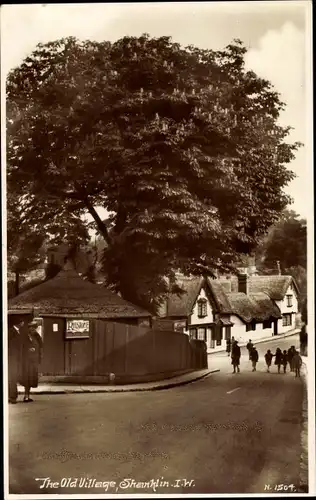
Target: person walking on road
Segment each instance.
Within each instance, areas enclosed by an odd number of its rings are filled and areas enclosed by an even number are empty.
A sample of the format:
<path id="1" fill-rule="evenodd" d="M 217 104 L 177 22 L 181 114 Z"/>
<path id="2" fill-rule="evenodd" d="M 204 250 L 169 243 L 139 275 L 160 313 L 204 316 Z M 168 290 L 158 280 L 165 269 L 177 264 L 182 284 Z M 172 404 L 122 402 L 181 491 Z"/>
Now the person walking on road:
<path id="1" fill-rule="evenodd" d="M 288 362 L 290 367 L 290 371 L 292 372 L 294 371 L 293 362 L 292 362 L 295 351 L 295 346 L 291 346 L 288 351 L 287 356 Z"/>
<path id="2" fill-rule="evenodd" d="M 249 360 L 251 360 L 251 352 L 253 348 L 253 344 L 251 340 L 250 338 L 246 346 L 246 347 L 248 351 L 249 356 Z"/>
<path id="3" fill-rule="evenodd" d="M 21 342 L 22 360 L 21 373 L 19 379 L 20 384 L 25 388 L 24 402 L 26 403 L 34 401 L 30 397 L 30 392 L 32 387 L 38 387 L 38 370 L 42 356 L 42 348 L 43 346 L 41 337 L 37 331 L 38 323 L 33 320 L 28 324 L 28 328 L 23 330 L 21 333 Z"/>
<path id="4" fill-rule="evenodd" d="M 282 358 L 283 372 L 286 373 L 286 370 L 288 362 L 288 357 L 287 352 L 285 349 L 283 352 Z"/>
<path id="5" fill-rule="evenodd" d="M 282 352 L 280 348 L 278 348 L 276 349 L 275 358 L 275 365 L 277 365 L 278 369 L 278 373 L 280 373 L 280 368 L 282 364 L 282 359 L 283 357 Z"/>
<path id="6" fill-rule="evenodd" d="M 240 361 L 241 351 L 237 341 L 236 340 L 232 346 L 232 352 L 231 356 L 233 368 L 233 373 L 240 372 L 240 367 L 239 369 Z"/>
<path id="7" fill-rule="evenodd" d="M 228 354 L 228 356 L 230 356 L 231 348 L 231 340 L 229 337 L 226 342 L 226 351 Z"/>
<path id="8" fill-rule="evenodd" d="M 298 351 L 296 349 L 292 359 L 293 367 L 293 368 L 295 372 L 295 377 L 300 377 L 300 371 L 302 364 L 302 359 Z"/>
<path id="9" fill-rule="evenodd" d="M 272 361 L 272 359 L 274 355 L 272 354 L 270 349 L 268 349 L 264 357 L 265 357 L 265 359 L 267 367 L 267 371 L 268 373 L 270 372 L 270 368 Z"/>
<path id="10" fill-rule="evenodd" d="M 256 365 L 259 359 L 259 355 L 257 350 L 255 346 L 253 346 L 250 352 L 250 360 L 252 361 L 252 365 L 253 369 L 252 370 L 253 372 L 256 371 Z"/>

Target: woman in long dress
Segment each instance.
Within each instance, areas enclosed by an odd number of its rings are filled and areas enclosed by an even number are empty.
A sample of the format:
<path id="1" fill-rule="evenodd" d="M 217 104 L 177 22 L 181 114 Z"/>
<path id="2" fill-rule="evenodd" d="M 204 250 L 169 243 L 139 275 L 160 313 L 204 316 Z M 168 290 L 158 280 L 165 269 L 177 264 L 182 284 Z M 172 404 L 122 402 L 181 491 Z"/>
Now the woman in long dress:
<path id="1" fill-rule="evenodd" d="M 21 371 L 19 379 L 19 383 L 25 388 L 24 401 L 28 403 L 33 401 L 30 396 L 31 388 L 38 386 L 38 371 L 42 356 L 42 347 L 43 345 L 41 337 L 37 331 L 38 323 L 33 320 L 28 324 L 28 328 L 23 330 L 21 337 Z"/>

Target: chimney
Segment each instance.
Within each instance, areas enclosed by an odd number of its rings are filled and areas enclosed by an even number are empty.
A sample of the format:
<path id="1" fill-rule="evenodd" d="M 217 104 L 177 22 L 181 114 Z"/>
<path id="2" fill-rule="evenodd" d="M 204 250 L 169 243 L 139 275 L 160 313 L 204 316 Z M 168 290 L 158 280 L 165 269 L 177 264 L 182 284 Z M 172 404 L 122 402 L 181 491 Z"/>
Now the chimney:
<path id="1" fill-rule="evenodd" d="M 247 296 L 248 294 L 248 286 L 249 288 L 248 275 L 245 273 L 243 273 L 238 275 L 238 292 L 245 293 Z"/>

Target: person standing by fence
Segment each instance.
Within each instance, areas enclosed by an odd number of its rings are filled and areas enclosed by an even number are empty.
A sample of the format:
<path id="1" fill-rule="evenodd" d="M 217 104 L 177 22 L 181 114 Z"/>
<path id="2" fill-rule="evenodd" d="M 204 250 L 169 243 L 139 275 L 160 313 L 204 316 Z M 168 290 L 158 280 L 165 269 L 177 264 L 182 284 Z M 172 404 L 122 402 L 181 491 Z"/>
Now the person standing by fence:
<path id="1" fill-rule="evenodd" d="M 30 396 L 31 387 L 38 387 L 38 371 L 42 356 L 42 346 L 43 346 L 41 337 L 37 331 L 38 323 L 33 320 L 28 324 L 28 328 L 21 330 L 21 340 L 22 362 L 21 371 L 19 379 L 20 384 L 25 388 L 24 402 L 28 403 L 33 401 Z"/>

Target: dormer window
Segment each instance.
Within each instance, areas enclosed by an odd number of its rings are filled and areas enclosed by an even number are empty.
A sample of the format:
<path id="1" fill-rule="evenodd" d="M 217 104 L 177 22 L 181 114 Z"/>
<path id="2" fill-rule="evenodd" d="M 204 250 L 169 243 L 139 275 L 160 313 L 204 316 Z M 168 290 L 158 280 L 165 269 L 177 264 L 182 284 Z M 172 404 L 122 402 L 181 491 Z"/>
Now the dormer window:
<path id="1" fill-rule="evenodd" d="M 198 316 L 199 318 L 206 317 L 207 315 L 207 300 L 205 299 L 202 299 L 198 300 Z"/>
<path id="2" fill-rule="evenodd" d="M 292 307 L 293 305 L 293 296 L 291 295 L 286 295 L 286 299 L 287 307 Z"/>

